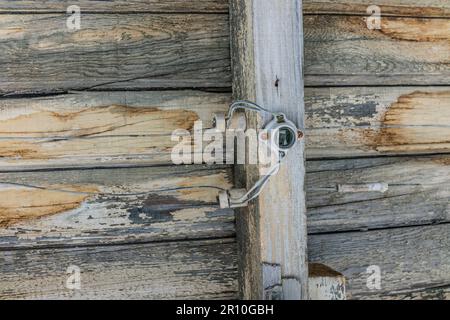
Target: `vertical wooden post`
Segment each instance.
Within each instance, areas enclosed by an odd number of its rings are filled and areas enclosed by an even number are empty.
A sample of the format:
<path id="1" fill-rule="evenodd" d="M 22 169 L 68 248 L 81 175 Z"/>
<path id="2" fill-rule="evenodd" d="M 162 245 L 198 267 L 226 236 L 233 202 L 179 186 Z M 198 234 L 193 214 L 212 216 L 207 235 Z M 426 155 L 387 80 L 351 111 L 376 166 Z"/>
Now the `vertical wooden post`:
<path id="1" fill-rule="evenodd" d="M 240 253 L 240 288 L 243 299 L 307 299 L 308 271 L 306 248 L 307 241 L 304 186 L 305 169 L 304 164 L 304 141 L 289 153 L 278 174 L 273 177 L 261 196 L 248 207 L 237 214 L 237 228 Z M 282 112 L 297 124 L 300 129 L 304 129 L 303 76 L 302 68 L 303 59 L 302 0 L 230 0 L 230 9 L 232 48 L 233 83 L 234 98 L 251 100 L 270 110 Z M 258 167 L 247 165 L 236 169 L 237 184 L 248 188 L 259 178 Z M 257 117 L 249 114 L 248 128 L 256 128 L 260 126 Z"/>

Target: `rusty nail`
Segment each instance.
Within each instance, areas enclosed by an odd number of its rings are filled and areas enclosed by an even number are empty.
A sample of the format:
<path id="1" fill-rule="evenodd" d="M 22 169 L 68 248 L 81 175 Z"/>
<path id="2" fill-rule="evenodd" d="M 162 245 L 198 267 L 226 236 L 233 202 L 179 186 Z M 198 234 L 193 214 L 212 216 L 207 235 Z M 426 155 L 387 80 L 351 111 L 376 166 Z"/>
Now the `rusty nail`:
<path id="1" fill-rule="evenodd" d="M 297 133 L 297 139 L 300 140 L 304 137 L 304 133 L 300 130 L 298 130 Z"/>

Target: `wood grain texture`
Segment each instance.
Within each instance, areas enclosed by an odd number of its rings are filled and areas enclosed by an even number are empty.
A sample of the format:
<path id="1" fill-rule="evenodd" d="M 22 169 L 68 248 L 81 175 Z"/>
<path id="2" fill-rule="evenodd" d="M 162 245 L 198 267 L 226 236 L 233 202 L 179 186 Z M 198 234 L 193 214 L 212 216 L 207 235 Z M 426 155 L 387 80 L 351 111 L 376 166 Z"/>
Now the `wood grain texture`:
<path id="1" fill-rule="evenodd" d="M 102 247 L 3 251 L 0 256 L 0 299 L 105 299 L 109 300 L 124 299 L 235 299 L 237 295 L 236 243 L 232 238 L 228 240 L 193 241 L 120 246 L 108 246 Z M 65 273 L 70 265 L 79 266 L 81 273 L 81 290 L 68 290 L 65 283 L 71 274 Z"/>
<path id="2" fill-rule="evenodd" d="M 431 157 L 394 157 L 316 161 L 307 162 L 307 173 L 306 177 L 308 216 L 308 233 L 323 233 L 386 228 L 405 226 L 450 222 L 450 156 L 433 156 Z M 340 192 L 336 189 L 338 185 L 360 185 L 369 183 L 385 183 L 389 186 L 387 192 Z"/>
<path id="3" fill-rule="evenodd" d="M 220 209 L 217 202 L 218 188 L 230 189 L 232 185 L 232 173 L 227 167 L 186 166 L 168 167 L 77 170 L 0 173 L 0 250 L 9 248 L 113 244 L 223 237 L 231 237 L 235 236 L 234 213 L 231 209 Z M 32 188 L 31 186 L 48 188 L 47 190 Z"/>
<path id="4" fill-rule="evenodd" d="M 419 289 L 419 290 L 403 293 L 391 294 L 383 296 L 383 300 L 450 300 L 450 286 L 438 286 L 435 288 Z"/>
<path id="5" fill-rule="evenodd" d="M 446 0 L 304 0 L 304 14 L 342 14 L 363 15 L 367 15 L 367 8 L 372 5 L 376 5 L 380 7 L 382 16 L 401 16 L 424 17 L 450 17 L 450 1 Z"/>
<path id="6" fill-rule="evenodd" d="M 450 20 L 442 19 L 381 17 L 381 30 L 369 30 L 363 17 L 358 16 L 334 15 L 314 15 L 305 17 L 305 82 L 306 86 L 354 85 L 448 85 L 450 77 Z"/>
<path id="7" fill-rule="evenodd" d="M 168 87 L 230 87 L 228 15 L 182 15 L 170 14 L 109 15 L 83 14 L 81 31 L 69 32 L 65 25 L 67 16 L 62 14 L 14 15 L 3 14 L 0 20 L 0 28 L 2 35 L 0 62 L 9 66 L 1 76 L 0 94 L 36 92 L 52 92 L 73 89 L 108 89 Z M 449 23 L 447 19 L 431 19 L 383 17 L 381 30 L 368 30 L 362 16 L 313 15 L 305 17 L 305 82 L 307 86 L 336 85 L 407 84 L 448 84 L 449 72 Z M 70 64 L 66 61 L 70 55 Z"/>
<path id="8" fill-rule="evenodd" d="M 172 149 L 178 142 L 171 140 L 172 132 L 179 129 L 192 131 L 195 121 L 201 120 L 204 130 L 211 127 L 214 113 L 226 111 L 231 98 L 229 94 L 214 93 L 204 93 L 197 91 L 153 91 L 149 92 L 103 92 L 77 93 L 45 97 L 17 99 L 0 99 L 0 170 L 17 170 L 43 168 L 88 167 L 102 167 L 140 165 L 172 164 L 171 155 Z"/>
<path id="9" fill-rule="evenodd" d="M 309 263 L 309 291 L 308 289 L 309 296 L 309 300 L 346 300 L 346 290 L 345 285 L 346 281 L 344 276 L 338 272 L 322 264 L 318 263 Z"/>
<path id="10" fill-rule="evenodd" d="M 0 12 L 56 12 L 66 12 L 68 5 L 78 5 L 82 11 L 93 12 L 152 12 L 159 13 L 163 12 L 186 13 L 194 12 L 209 13 L 228 13 L 229 8 L 227 0 L 197 0 L 193 1 L 177 0 L 135 0 L 131 1 L 115 0 L 102 1 L 82 0 L 69 1 L 67 0 L 54 0 L 50 1 L 46 0 L 31 1 L 21 0 L 0 0 Z M 371 5 L 378 5 L 381 9 L 383 15 L 396 16 L 435 17 L 446 17 L 450 16 L 450 3 L 446 0 L 393 0 L 304 0 L 303 10 L 304 14 L 342 14 L 365 15 L 367 7 Z"/>
<path id="11" fill-rule="evenodd" d="M 64 13 L 69 5 L 78 5 L 82 11 L 95 12 L 165 12 L 188 13 L 192 12 L 211 13 L 228 13 L 228 1 L 224 0 L 197 0 L 193 1 L 173 0 L 135 0 L 131 1 L 115 0 L 102 1 L 82 0 L 71 1 L 65 0 L 40 0 L 36 1 L 16 0 L 0 0 L 0 12 L 53 12 L 58 11 Z M 447 1 L 437 0 L 326 0 L 305 0 L 303 7 L 304 14 L 342 14 L 367 15 L 366 9 L 369 5 L 378 5 L 381 9 L 382 15 L 399 16 L 430 17 L 446 17 L 450 16 L 450 6 Z"/>
<path id="12" fill-rule="evenodd" d="M 235 0 L 230 2 L 233 78 L 234 98 L 251 100 L 270 110 L 283 112 L 301 128 L 304 127 L 303 87 L 302 66 L 303 54 L 301 1 L 293 0 L 278 2 L 267 0 Z M 301 141 L 288 155 L 286 160 L 277 175 L 272 177 L 270 182 L 258 199 L 246 210 L 238 214 L 237 227 L 238 242 L 240 249 L 240 289 L 242 297 L 248 299 L 262 299 L 265 291 L 264 284 L 273 283 L 264 278 L 268 276 L 263 269 L 264 264 L 280 265 L 281 269 L 282 295 L 283 299 L 306 299 L 308 286 L 308 270 L 306 254 L 306 219 L 303 182 L 304 178 L 304 145 Z M 260 176 L 256 166 L 246 166 L 243 171 L 236 171 L 241 181 L 236 181 L 250 187 Z M 254 115 L 249 117 L 249 128 L 259 128 L 261 125 Z"/>
<path id="13" fill-rule="evenodd" d="M 119 13 L 128 12 L 177 13 L 189 13 L 193 12 L 202 13 L 228 13 L 228 1 L 224 0 L 131 0 L 41 0 L 0 0 L 0 12 L 65 12 L 70 5 L 75 5 L 79 6 L 82 12 L 110 12 Z"/>
<path id="14" fill-rule="evenodd" d="M 63 14 L 1 14 L 0 19 L 0 64 L 4 66 L 0 75 L 0 94 L 44 93 L 83 89 L 132 89 L 172 87 L 230 87 L 229 35 L 227 15 L 203 14 L 138 14 L 128 15 L 106 14 L 82 14 L 81 29 L 71 32 L 66 26 L 67 15 Z"/>
<path id="15" fill-rule="evenodd" d="M 339 88 L 306 88 L 305 93 L 307 136 L 307 155 L 309 159 L 323 158 L 350 157 L 372 155 L 435 153 L 442 153 L 450 151 L 450 87 L 341 87 Z"/>
<path id="16" fill-rule="evenodd" d="M 347 280 L 347 293 L 351 299 L 383 299 L 392 295 L 403 296 L 415 295 L 419 292 L 426 292 L 431 289 L 448 286 L 450 279 L 450 223 L 438 225 L 388 229 L 364 232 L 351 232 L 320 235 L 315 235 L 308 237 L 309 256 L 311 261 L 323 263 L 344 274 Z M 381 272 L 381 290 L 375 290 L 368 289 L 367 280 L 370 275 L 367 271 L 368 266 L 379 265 Z"/>

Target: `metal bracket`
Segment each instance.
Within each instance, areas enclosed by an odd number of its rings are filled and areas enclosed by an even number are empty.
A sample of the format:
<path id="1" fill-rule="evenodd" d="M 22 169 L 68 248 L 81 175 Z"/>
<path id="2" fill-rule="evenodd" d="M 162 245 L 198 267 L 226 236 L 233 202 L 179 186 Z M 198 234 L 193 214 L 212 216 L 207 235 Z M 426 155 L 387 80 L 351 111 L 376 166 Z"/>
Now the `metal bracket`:
<path id="1" fill-rule="evenodd" d="M 230 189 L 232 190 L 222 191 L 219 194 L 219 200 L 220 208 L 224 209 L 225 208 L 237 208 L 244 207 L 248 206 L 248 201 L 243 202 L 241 203 L 235 204 L 231 202 L 231 199 L 237 198 L 238 199 L 242 197 L 247 193 L 247 189 Z"/>
<path id="2" fill-rule="evenodd" d="M 240 189 L 234 189 L 227 191 L 220 192 L 219 197 L 220 208 L 235 208 L 248 206 L 248 202 L 258 197 L 262 190 L 268 182 L 271 176 L 277 173 L 282 161 L 290 149 L 294 148 L 298 141 L 303 138 L 303 132 L 297 128 L 293 122 L 287 119 L 283 113 L 274 113 L 265 109 L 254 103 L 247 101 L 237 101 L 230 105 L 227 115 L 221 114 L 214 114 L 213 127 L 220 132 L 224 132 L 228 129 L 232 129 L 233 124 L 238 129 L 245 130 L 247 121 L 244 113 L 235 112 L 240 109 L 254 111 L 263 114 L 270 114 L 272 118 L 262 129 L 258 136 L 258 140 L 272 150 L 276 158 L 271 167 L 264 170 L 265 174 L 260 178 L 250 190 Z M 239 115 L 238 119 L 234 118 L 235 113 Z"/>

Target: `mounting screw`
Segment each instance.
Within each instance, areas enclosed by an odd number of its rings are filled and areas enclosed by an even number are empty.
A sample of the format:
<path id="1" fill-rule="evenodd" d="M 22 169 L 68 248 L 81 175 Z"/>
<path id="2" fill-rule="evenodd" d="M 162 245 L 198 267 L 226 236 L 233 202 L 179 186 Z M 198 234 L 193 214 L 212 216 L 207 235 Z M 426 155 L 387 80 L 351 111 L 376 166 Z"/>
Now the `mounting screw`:
<path id="1" fill-rule="evenodd" d="M 226 128 L 226 124 L 225 115 L 223 114 L 214 114 L 213 123 L 213 127 L 217 130 L 221 132 L 225 132 Z"/>

